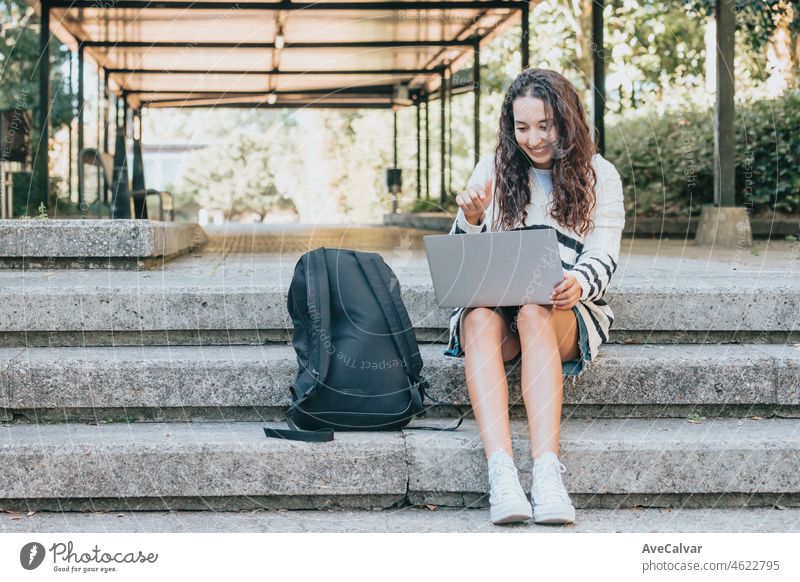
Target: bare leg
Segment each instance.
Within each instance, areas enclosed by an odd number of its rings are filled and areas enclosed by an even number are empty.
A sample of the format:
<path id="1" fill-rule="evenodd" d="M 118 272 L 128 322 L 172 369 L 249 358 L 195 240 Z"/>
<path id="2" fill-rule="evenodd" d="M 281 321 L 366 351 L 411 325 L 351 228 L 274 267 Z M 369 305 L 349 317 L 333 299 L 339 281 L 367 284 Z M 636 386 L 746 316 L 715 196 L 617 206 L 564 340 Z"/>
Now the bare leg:
<path id="1" fill-rule="evenodd" d="M 577 358 L 579 354 L 577 321 L 572 310 L 556 310 L 549 306 L 530 304 L 521 307 L 517 321 L 522 352 L 521 388 L 528 419 L 528 427 L 531 443 L 531 455 L 534 460 L 543 452 L 550 451 L 558 455 L 560 436 L 560 423 L 563 400 L 562 362 Z"/>
<path id="2" fill-rule="evenodd" d="M 489 308 L 479 307 L 464 310 L 460 327 L 464 345 L 466 382 L 473 410 L 482 440 L 485 454 L 487 458 L 498 449 L 504 449 L 513 458 L 508 407 L 508 385 L 504 366 L 504 362 L 509 360 L 519 353 L 519 339 L 510 329 L 508 324 L 501 314 Z"/>

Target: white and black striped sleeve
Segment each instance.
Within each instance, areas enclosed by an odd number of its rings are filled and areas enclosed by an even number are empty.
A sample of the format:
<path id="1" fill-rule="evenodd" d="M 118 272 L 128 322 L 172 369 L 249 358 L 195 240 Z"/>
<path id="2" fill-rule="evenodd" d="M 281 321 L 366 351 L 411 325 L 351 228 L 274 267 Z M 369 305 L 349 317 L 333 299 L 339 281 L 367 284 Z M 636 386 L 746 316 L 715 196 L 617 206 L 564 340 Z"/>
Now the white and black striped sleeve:
<path id="1" fill-rule="evenodd" d="M 613 164 L 604 160 L 605 164 L 602 173 L 598 172 L 598 186 L 596 190 L 596 206 L 593 219 L 595 228 L 585 237 L 582 249 L 576 257 L 576 262 L 570 273 L 574 275 L 582 288 L 581 301 L 595 300 L 603 297 L 617 268 L 622 232 L 625 221 L 625 214 L 622 184 L 619 174 Z"/>
<path id="2" fill-rule="evenodd" d="M 488 229 L 488 220 L 491 214 L 491 205 L 484 214 L 483 219 L 477 224 L 473 224 L 467 221 L 462 209 L 459 207 L 456 217 L 449 234 L 468 234 L 486 232 Z M 470 186 L 482 189 L 488 180 L 493 179 L 493 171 L 492 156 L 483 156 L 475 167 L 468 181 L 468 186 Z"/>
<path id="3" fill-rule="evenodd" d="M 484 217 L 478 224 L 473 224 L 468 222 L 461 208 L 459 207 L 456 218 L 451 229 L 450 234 L 470 234 L 484 232 L 486 231 L 486 223 L 485 212 Z"/>

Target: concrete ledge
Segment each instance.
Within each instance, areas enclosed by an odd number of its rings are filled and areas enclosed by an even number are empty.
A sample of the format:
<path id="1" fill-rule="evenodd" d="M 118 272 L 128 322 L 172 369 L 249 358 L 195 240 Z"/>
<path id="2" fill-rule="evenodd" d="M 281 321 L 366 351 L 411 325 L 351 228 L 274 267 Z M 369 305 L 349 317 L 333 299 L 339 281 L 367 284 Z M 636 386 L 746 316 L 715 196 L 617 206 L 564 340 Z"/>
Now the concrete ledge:
<path id="1" fill-rule="evenodd" d="M 695 238 L 700 222 L 700 217 L 628 217 L 623 232 L 623 236 L 670 238 Z M 454 215 L 441 212 L 430 212 L 430 213 L 384 214 L 383 225 L 448 232 L 452 226 Z M 774 220 L 766 219 L 750 219 L 750 227 L 753 238 L 771 238 L 775 240 L 781 240 L 788 236 L 797 236 L 800 231 L 800 217 L 794 220 L 781 217 Z"/>
<path id="2" fill-rule="evenodd" d="M 488 483 L 480 436 L 474 421 L 467 421 L 456 433 L 406 430 L 389 432 L 340 432 L 331 443 L 308 443 L 264 438 L 262 427 L 266 423 L 13 426 L 0 434 L 0 506 L 25 498 L 29 509 L 52 506 L 55 499 L 84 500 L 87 510 L 92 499 L 103 500 L 103 509 L 130 509 L 126 500 L 135 500 L 134 508 L 188 506 L 200 498 L 218 499 L 220 508 L 251 507 L 265 500 L 297 507 L 316 502 L 322 507 L 340 504 L 340 499 L 357 508 L 362 497 L 364 507 L 385 506 L 390 501 L 418 504 L 433 499 L 460 506 L 485 503 Z M 760 499 L 798 501 L 800 437 L 795 420 L 715 420 L 696 424 L 672 419 L 595 421 L 568 419 L 562 425 L 560 458 L 567 468 L 565 485 L 582 507 L 602 506 L 611 495 L 618 508 L 627 506 L 629 495 L 638 505 L 644 500 L 657 507 L 694 494 L 713 508 L 722 506 L 728 499 L 743 503 Z M 514 421 L 511 426 L 522 487 L 530 488 L 530 463 L 525 422 Z"/>
<path id="3" fill-rule="evenodd" d="M 443 212 L 421 212 L 419 213 L 388 213 L 383 215 L 383 224 L 387 226 L 394 226 L 448 232 L 452 225 L 456 215 Z"/>
<path id="4" fill-rule="evenodd" d="M 206 243 L 208 239 L 200 225 L 144 220 L 91 220 L 69 219 L 65 220 L 0 220 L 0 268 L 105 268 L 109 267 L 136 268 L 155 266 L 161 260 L 178 256 Z"/>
<path id="5" fill-rule="evenodd" d="M 29 421 L 40 422 L 48 419 L 89 418 L 121 421 L 164 417 L 178 419 L 211 418 L 223 421 L 281 418 L 279 411 L 291 403 L 288 388 L 298 372 L 295 351 L 289 346 L 186 347 L 106 348 L 29 348 L 0 350 L 0 412 L 22 414 Z M 792 345 L 603 346 L 597 360 L 591 364 L 591 372 L 576 380 L 565 380 L 564 403 L 569 411 L 584 409 L 588 415 L 614 415 L 614 407 L 626 406 L 624 413 L 631 414 L 630 407 L 647 407 L 652 415 L 669 416 L 671 406 L 680 414 L 696 411 L 697 407 L 713 405 L 718 409 L 730 408 L 753 416 L 752 407 L 800 406 L 800 352 Z M 464 360 L 443 355 L 443 345 L 422 345 L 420 349 L 433 399 L 470 408 L 464 375 Z M 507 365 L 511 404 L 522 408 L 519 366 Z"/>

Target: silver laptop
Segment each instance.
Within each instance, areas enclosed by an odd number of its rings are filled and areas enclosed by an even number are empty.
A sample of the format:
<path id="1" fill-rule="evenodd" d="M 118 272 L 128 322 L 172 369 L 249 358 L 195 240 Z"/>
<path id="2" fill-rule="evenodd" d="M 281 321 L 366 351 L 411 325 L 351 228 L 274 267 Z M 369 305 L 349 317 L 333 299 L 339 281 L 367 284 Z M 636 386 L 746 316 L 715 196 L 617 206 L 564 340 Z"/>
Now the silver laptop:
<path id="1" fill-rule="evenodd" d="M 430 235 L 422 237 L 424 244 L 435 292 L 437 303 L 440 307 L 462 307 L 523 305 L 530 303 L 548 305 L 552 303 L 550 298 L 553 288 L 563 281 L 564 272 L 562 268 L 556 233 L 554 229 L 536 229 L 467 234 Z"/>

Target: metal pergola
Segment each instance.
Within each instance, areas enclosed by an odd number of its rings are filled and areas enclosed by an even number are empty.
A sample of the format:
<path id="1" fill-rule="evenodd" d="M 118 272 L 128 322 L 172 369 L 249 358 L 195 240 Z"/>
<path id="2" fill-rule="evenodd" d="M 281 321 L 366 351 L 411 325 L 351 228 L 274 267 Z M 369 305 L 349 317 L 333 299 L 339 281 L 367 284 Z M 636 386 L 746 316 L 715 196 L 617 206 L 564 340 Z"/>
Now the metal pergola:
<path id="1" fill-rule="evenodd" d="M 27 0 L 41 16 L 40 50 L 47 56 L 52 33 L 78 55 L 78 150 L 83 149 L 84 62 L 88 55 L 101 70 L 104 99 L 113 94 L 117 100 L 117 125 L 125 137 L 132 120 L 144 107 L 371 108 L 394 110 L 394 159 L 397 166 L 397 109 L 416 106 L 417 156 L 417 198 L 424 182 L 427 198 L 430 192 L 429 121 L 433 102 L 439 101 L 440 129 L 440 205 L 445 203 L 447 107 L 454 93 L 474 93 L 474 154 L 477 162 L 480 149 L 481 46 L 513 26 L 521 26 L 521 66 L 529 66 L 529 14 L 538 0 L 480 0 L 322 1 L 313 3 L 288 1 L 160 0 Z M 718 168 L 715 193 L 717 204 L 733 204 L 732 166 L 733 88 L 729 63 L 733 63 L 733 12 L 723 10 L 718 22 Z M 603 0 L 592 1 L 593 119 L 598 150 L 604 152 L 605 76 L 603 34 Z M 49 59 L 39 59 L 40 103 L 50 103 Z M 35 161 L 46 178 L 48 159 L 47 139 L 40 139 Z M 452 75 L 472 61 L 472 81 L 454 87 Z M 40 107 L 40 128 L 49 128 L 49 107 Z M 730 9 L 735 0 L 717 0 L 719 16 L 721 5 Z M 108 151 L 107 124 L 102 146 Z M 124 218 L 129 204 L 118 205 Z M 103 112 L 111 111 L 107 100 Z M 424 153 L 421 134 L 425 130 Z"/>

